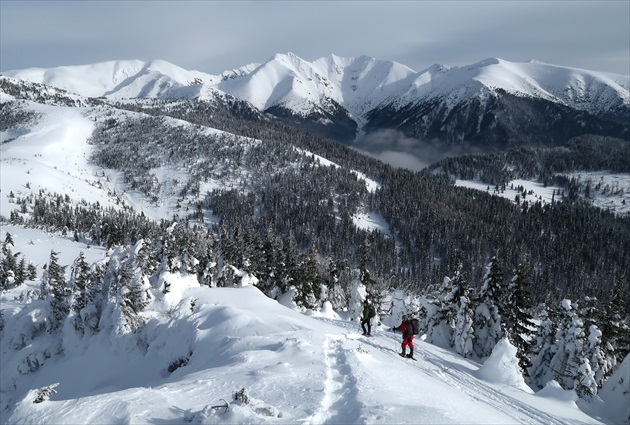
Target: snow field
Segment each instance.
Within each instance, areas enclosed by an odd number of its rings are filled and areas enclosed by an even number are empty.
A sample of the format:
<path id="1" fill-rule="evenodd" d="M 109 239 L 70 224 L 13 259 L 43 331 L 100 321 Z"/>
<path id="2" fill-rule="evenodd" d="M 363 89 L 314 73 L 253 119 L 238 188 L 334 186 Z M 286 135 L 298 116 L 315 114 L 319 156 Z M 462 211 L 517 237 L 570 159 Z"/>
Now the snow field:
<path id="1" fill-rule="evenodd" d="M 401 334 L 389 331 L 390 325 L 375 325 L 372 338 L 360 337 L 357 321 L 342 320 L 331 314 L 314 313 L 309 317 L 266 297 L 253 286 L 238 288 L 200 288 L 192 277 L 167 275 L 172 291 L 166 294 L 155 292 L 152 304 L 142 313 L 148 323 L 140 334 L 115 335 L 111 323 L 101 323 L 101 333 L 83 339 L 74 337 L 71 325 L 64 329 L 63 355 L 52 356 L 34 373 L 18 376 L 9 372 L 29 348 L 18 351 L 9 350 L 4 337 L 2 347 L 2 376 L 15 378 L 15 392 L 3 386 L 3 402 L 11 398 L 16 404 L 14 412 L 2 411 L 2 423 L 181 423 L 185 419 L 195 423 L 502 423 L 593 423 L 598 421 L 579 410 L 568 391 L 560 401 L 556 395 L 533 394 L 515 383 L 521 376 L 514 370 L 512 346 L 500 346 L 482 367 L 451 352 L 415 339 L 417 362 L 398 357 Z M 22 305 L 15 296 L 25 288 L 17 288 L 2 295 L 2 307 L 17 313 Z M 49 400 L 36 404 L 32 403 L 36 390 L 55 383 L 59 384 Z M 245 387 L 251 403 L 234 402 L 231 395 Z M 212 407 L 223 405 L 226 400 L 229 404 L 228 410 Z M 394 322 L 400 319 L 384 317 L 383 322 Z"/>

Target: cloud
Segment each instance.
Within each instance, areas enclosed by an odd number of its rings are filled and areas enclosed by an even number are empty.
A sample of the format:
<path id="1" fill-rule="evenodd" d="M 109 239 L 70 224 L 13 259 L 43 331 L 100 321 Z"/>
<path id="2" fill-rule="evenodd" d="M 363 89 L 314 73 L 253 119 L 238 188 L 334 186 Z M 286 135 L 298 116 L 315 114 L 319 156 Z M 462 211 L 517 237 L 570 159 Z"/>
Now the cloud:
<path id="1" fill-rule="evenodd" d="M 484 152 L 478 148 L 474 148 L 467 144 L 450 145 L 445 142 L 436 139 L 429 141 L 408 137 L 398 130 L 384 129 L 357 138 L 352 147 L 360 152 L 398 168 L 406 168 L 414 171 L 418 171 L 442 159 L 449 157 Z"/>
<path id="2" fill-rule="evenodd" d="M 488 57 L 498 57 L 513 61 L 536 59 L 553 64 L 624 74 L 630 73 L 630 1 L 476 1 L 390 1 L 386 2 L 316 1 L 266 1 L 262 2 L 192 1 L 79 2 L 50 0 L 45 2 L 3 1 L 0 25 L 1 66 L 3 70 L 93 63 L 116 59 L 166 60 L 185 68 L 216 74 L 250 63 L 266 61 L 276 53 L 292 52 L 309 61 L 332 54 L 349 57 L 365 55 L 398 62 L 420 71 L 435 63 L 455 66 L 475 63 Z"/>

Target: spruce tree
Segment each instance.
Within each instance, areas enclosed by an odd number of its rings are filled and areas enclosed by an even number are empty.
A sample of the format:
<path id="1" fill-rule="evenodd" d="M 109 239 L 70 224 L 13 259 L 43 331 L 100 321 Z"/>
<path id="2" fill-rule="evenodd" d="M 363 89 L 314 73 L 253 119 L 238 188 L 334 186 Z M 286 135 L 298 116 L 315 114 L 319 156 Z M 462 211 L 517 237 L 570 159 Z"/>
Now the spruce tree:
<path id="1" fill-rule="evenodd" d="M 539 324 L 531 344 L 529 356 L 532 360 L 532 365 L 528 370 L 527 376 L 529 386 L 537 391 L 543 388 L 550 380 L 555 379 L 551 367 L 551 361 L 554 357 L 557 350 L 556 338 L 557 328 L 557 316 L 555 306 L 548 301 L 538 316 Z"/>
<path id="2" fill-rule="evenodd" d="M 504 289 L 503 274 L 498 259 L 495 255 L 488 266 L 484 281 L 478 296 L 479 303 L 475 311 L 475 335 L 474 350 L 478 357 L 483 358 L 489 356 L 497 342 L 503 337 L 503 327 L 501 323 L 501 317 L 500 313 L 503 301 Z"/>
<path id="3" fill-rule="evenodd" d="M 560 320 L 556 334 L 556 341 L 557 347 L 555 354 L 550 363 L 550 367 L 553 371 L 556 381 L 565 389 L 573 389 L 582 398 L 589 398 L 597 392 L 597 385 L 589 359 L 585 357 L 585 348 L 586 342 L 583 322 L 577 313 L 579 307 L 566 298 L 561 302 L 560 315 Z"/>
<path id="4" fill-rule="evenodd" d="M 617 278 L 608 303 L 603 314 L 601 327 L 602 335 L 602 341 L 604 348 L 605 354 L 612 364 L 612 370 L 616 364 L 620 364 L 630 351 L 630 308 L 627 301 L 630 298 L 628 294 L 628 283 L 625 274 L 621 274 Z"/>
<path id="5" fill-rule="evenodd" d="M 458 353 L 464 357 L 471 357 L 474 353 L 473 349 L 474 335 L 474 310 L 471 299 L 472 293 L 472 289 L 468 287 L 462 274 L 461 269 L 457 271 L 451 283 L 454 289 L 453 298 L 456 308 L 456 314 L 454 320 L 453 346 Z"/>
<path id="6" fill-rule="evenodd" d="M 32 263 L 29 262 L 28 266 L 27 267 L 27 279 L 31 281 L 33 281 L 37 279 L 37 271 L 36 266 Z"/>
<path id="7" fill-rule="evenodd" d="M 531 306 L 527 290 L 531 285 L 530 277 L 531 273 L 529 267 L 524 263 L 519 264 L 511 281 L 507 288 L 505 302 L 503 306 L 502 322 L 504 334 L 517 349 L 517 355 L 519 359 L 519 366 L 526 377 L 531 364 L 528 354 L 530 350 L 531 341 L 531 337 L 534 333 L 535 325 L 533 321 L 533 317 L 527 312 Z"/>
<path id="8" fill-rule="evenodd" d="M 74 325 L 76 330 L 82 333 L 84 332 L 84 324 L 81 316 L 81 312 L 89 303 L 88 293 L 89 277 L 89 267 L 85 259 L 83 251 L 82 250 L 74 263 L 72 268 L 70 286 L 73 292 L 72 310 L 75 314 L 74 319 Z"/>
<path id="9" fill-rule="evenodd" d="M 50 291 L 49 299 L 51 306 L 51 314 L 49 318 L 49 332 L 55 331 L 60 327 L 70 311 L 70 305 L 69 300 L 71 293 L 66 281 L 65 276 L 66 266 L 60 266 L 58 263 L 58 252 L 51 251 L 50 257 L 47 267 L 47 272 L 48 284 Z"/>

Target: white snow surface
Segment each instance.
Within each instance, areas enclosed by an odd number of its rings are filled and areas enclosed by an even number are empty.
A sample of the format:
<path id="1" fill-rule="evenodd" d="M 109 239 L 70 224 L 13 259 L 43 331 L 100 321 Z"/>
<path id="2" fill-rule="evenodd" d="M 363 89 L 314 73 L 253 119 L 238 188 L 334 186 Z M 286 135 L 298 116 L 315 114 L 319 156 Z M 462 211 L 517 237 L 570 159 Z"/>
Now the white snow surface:
<path id="1" fill-rule="evenodd" d="M 115 335 L 112 323 L 102 323 L 100 334 L 80 339 L 70 325 L 63 328 L 62 352 L 41 360 L 41 367 L 30 374 L 20 374 L 17 369 L 26 356 L 53 344 L 53 337 L 44 333 L 17 350 L 13 349 L 24 328 L 41 322 L 48 307 L 44 301 L 27 302 L 27 291 L 40 288 L 38 280 L 0 294 L 0 307 L 5 325 L 0 346 L 0 424 L 152 423 L 299 423 L 303 424 L 342 423 L 481 423 L 528 423 L 581 424 L 627 422 L 628 391 L 619 380 L 610 383 L 592 403 L 577 400 L 574 391 L 564 391 L 552 382 L 536 394 L 524 387 L 515 367 L 512 347 L 502 343 L 483 364 L 416 339 L 416 362 L 398 357 L 401 335 L 388 331 L 401 317 L 382 316 L 372 338 L 361 337 L 356 319 L 325 304 L 320 311 L 297 311 L 290 300 L 272 301 L 250 285 L 239 288 L 201 288 L 192 276 L 170 275 L 171 292 L 165 295 L 154 287 L 151 304 L 142 314 L 147 324 L 139 334 Z M 94 167 L 88 161 L 92 146 L 87 143 L 97 115 L 88 108 L 68 108 L 28 103 L 42 118 L 18 134 L 1 133 L 0 215 L 19 209 L 9 196 L 22 197 L 43 190 L 67 195 L 74 201 L 98 202 L 104 206 L 118 207 L 119 198 L 156 219 L 169 210 L 167 202 L 162 210 L 121 186 L 114 173 Z M 109 254 L 103 249 L 72 241 L 72 235 L 63 236 L 1 224 L 0 241 L 4 241 L 7 232 L 14 236 L 15 248 L 37 267 L 39 278 L 52 250 L 59 253 L 59 265 L 70 265 L 82 251 L 89 263 L 101 261 Z M 181 72 L 163 63 L 153 63 L 155 68 L 133 61 L 124 66 L 119 62 L 93 68 L 91 84 L 67 76 L 59 79 L 76 84 L 71 91 L 102 95 L 109 91 L 130 89 L 138 79 L 129 71 L 137 68 Z M 366 211 L 353 219 L 359 227 L 387 229 L 383 218 Z M 201 83 L 183 86 L 189 75 L 185 75 L 167 90 L 196 90 L 213 79 L 200 75 Z M 55 392 L 43 403 L 32 403 L 39 389 L 56 384 Z M 233 400 L 232 395 L 245 387 L 252 402 L 248 404 Z M 188 362 L 170 373 L 168 368 L 184 359 Z M 359 175 L 373 191 L 379 184 Z M 621 367 L 621 375 L 629 369 L 627 360 Z M 56 79 L 40 70 L 50 83 Z M 341 65 L 351 62 L 332 58 Z M 322 159 L 322 166 L 335 165 Z M 141 85 L 154 96 L 157 92 Z M 229 408 L 212 408 L 227 403 Z"/>
<path id="2" fill-rule="evenodd" d="M 137 97 L 176 97 L 175 92 L 182 97 L 195 97 L 199 95 L 198 86 L 202 83 L 211 83 L 219 77 L 196 71 L 189 71 L 163 60 L 156 60 L 149 62 L 137 60 L 118 60 L 85 65 L 67 66 L 51 68 L 31 68 L 23 70 L 11 71 L 2 74 L 27 81 L 48 85 L 88 97 L 136 98 Z"/>
<path id="3" fill-rule="evenodd" d="M 298 311 L 264 296 L 255 286 L 248 285 L 238 288 L 201 288 L 193 277 L 169 274 L 170 294 L 152 289 L 152 302 L 142 314 L 147 324 L 139 334 L 114 335 L 111 323 L 101 323 L 102 332 L 83 339 L 74 334 L 73 326 L 64 326 L 63 352 L 44 360 L 38 370 L 21 376 L 16 369 L 25 356 L 38 348 L 36 342 L 14 351 L 11 343 L 20 335 L 20 328 L 44 314 L 45 304 L 27 304 L 18 295 L 39 285 L 34 281 L 0 295 L 6 325 L 0 348 L 1 399 L 0 424 L 154 423 L 176 424 L 187 423 L 220 424 L 272 423 L 331 424 L 369 423 L 490 424 L 533 423 L 575 424 L 616 423 L 607 413 L 623 410 L 619 405 L 609 406 L 604 399 L 583 407 L 571 391 L 545 388 L 536 394 L 523 385 L 514 357 L 515 349 L 503 340 L 483 365 L 416 338 L 415 361 L 398 357 L 401 335 L 390 330 L 401 318 L 383 316 L 370 338 L 361 336 L 358 323 L 343 312 L 334 312 L 325 306 L 319 311 Z M 43 232 L 2 226 L 1 239 L 7 230 L 14 236 L 15 248 L 43 262 L 52 248 L 62 251 L 60 265 L 66 264 L 82 250 L 89 261 L 97 261 L 107 253 Z M 48 400 L 36 404 L 32 402 L 40 389 L 57 384 Z M 233 394 L 245 388 L 251 402 L 234 401 Z M 40 347 L 54 338 L 47 334 L 38 336 Z M 169 373 L 168 367 L 183 359 L 187 362 Z M 625 403 L 616 390 L 613 403 Z"/>
<path id="4" fill-rule="evenodd" d="M 96 166 L 90 159 L 94 147 L 88 142 L 98 120 L 103 120 L 123 114 L 139 116 L 143 114 L 104 108 L 96 109 L 84 107 L 67 107 L 41 104 L 24 100 L 25 109 L 38 114 L 38 118 L 23 128 L 0 131 L 0 216 L 8 218 L 11 212 L 21 210 L 15 199 L 38 194 L 41 190 L 45 193 L 67 195 L 75 203 L 87 202 L 93 204 L 97 202 L 103 207 L 121 208 L 127 206 L 153 219 L 169 218 L 186 207 L 183 201 L 179 207 L 178 196 L 179 188 L 173 185 L 173 181 L 185 182 L 189 179 L 184 167 L 161 167 L 150 170 L 163 187 L 158 202 L 154 203 L 144 195 L 130 188 L 120 172 Z M 243 186 L 237 177 L 227 177 L 221 180 L 212 180 L 202 184 L 200 193 L 204 194 L 215 188 Z M 364 182 L 368 191 L 375 191 L 380 185 L 362 173 L 354 171 L 358 178 Z M 301 154 L 316 158 L 322 166 L 339 166 L 325 158 L 300 149 Z M 165 120 L 175 127 L 192 125 L 186 122 L 175 119 Z M 204 131 L 208 134 L 225 132 L 207 126 Z M 0 104 L 12 100 L 10 96 L 2 94 Z M 244 143 L 261 143 L 257 140 L 241 138 Z M 200 199 L 185 199 L 192 204 Z"/>
<path id="5" fill-rule="evenodd" d="M 630 215 L 630 174 L 624 173 L 613 173 L 605 171 L 597 171 L 589 172 L 581 171 L 567 174 L 568 177 L 574 177 L 582 182 L 591 184 L 592 189 L 590 195 L 587 199 L 592 205 L 605 210 L 609 210 L 619 215 Z M 544 205 L 549 204 L 554 200 L 560 201 L 564 188 L 556 186 L 545 186 L 541 182 L 520 179 L 516 179 L 507 183 L 505 190 L 498 189 L 494 186 L 478 180 L 458 180 L 454 183 L 459 186 L 486 192 L 494 196 L 504 197 L 515 202 L 517 195 L 521 206 L 525 200 L 530 204 L 540 202 Z M 516 189 L 520 187 L 524 189 L 521 191 Z"/>
<path id="6" fill-rule="evenodd" d="M 147 62 L 135 60 L 107 62 L 89 65 L 51 68 L 36 68 L 8 71 L 5 75 L 33 82 L 47 84 L 86 96 L 98 97 L 103 96 L 119 99 L 141 97 L 211 97 L 216 90 L 233 95 L 250 103 L 262 110 L 275 106 L 282 106 L 298 114 L 317 112 L 335 113 L 334 101 L 344 107 L 361 126 L 367 113 L 376 107 L 388 104 L 404 105 L 444 97 L 451 106 L 471 96 L 487 96 L 491 90 L 500 89 L 523 96 L 540 97 L 594 113 L 610 109 L 612 105 L 630 105 L 630 76 L 605 73 L 553 65 L 536 61 L 512 62 L 497 58 L 489 58 L 467 66 L 453 67 L 437 64 L 418 72 L 402 64 L 370 57 L 347 58 L 331 55 L 309 62 L 292 53 L 276 54 L 263 64 L 250 64 L 216 76 L 197 71 L 188 71 L 162 60 Z"/>
<path id="7" fill-rule="evenodd" d="M 458 180 L 454 183 L 459 186 L 486 192 L 496 196 L 503 197 L 514 201 L 518 194 L 521 203 L 526 200 L 529 203 L 534 203 L 539 201 L 544 204 L 551 203 L 555 191 L 556 201 L 560 200 L 560 192 L 562 188 L 554 186 L 545 186 L 541 183 L 522 179 L 516 179 L 507 183 L 505 190 L 498 189 L 494 186 L 478 180 Z M 517 190 L 519 186 L 523 187 L 523 191 Z"/>

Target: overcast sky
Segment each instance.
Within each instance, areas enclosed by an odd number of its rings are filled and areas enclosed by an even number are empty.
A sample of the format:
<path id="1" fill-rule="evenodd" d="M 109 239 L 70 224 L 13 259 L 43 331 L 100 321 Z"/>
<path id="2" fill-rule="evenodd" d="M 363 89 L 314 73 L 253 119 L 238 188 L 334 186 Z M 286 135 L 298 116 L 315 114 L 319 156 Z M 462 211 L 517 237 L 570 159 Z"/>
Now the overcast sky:
<path id="1" fill-rule="evenodd" d="M 334 53 L 339 56 L 356 57 L 363 55 L 399 62 L 419 71 L 435 63 L 453 66 L 472 64 L 488 57 L 496 57 L 512 61 L 539 60 L 551 64 L 630 75 L 630 1 L 516 1 L 506 0 L 484 1 L 258 1 L 12 1 L 0 0 L 0 71 L 28 68 L 88 64 L 112 60 L 135 59 L 145 60 L 162 59 L 187 69 L 216 74 L 251 63 L 265 62 L 276 53 L 291 52 L 309 61 Z"/>

